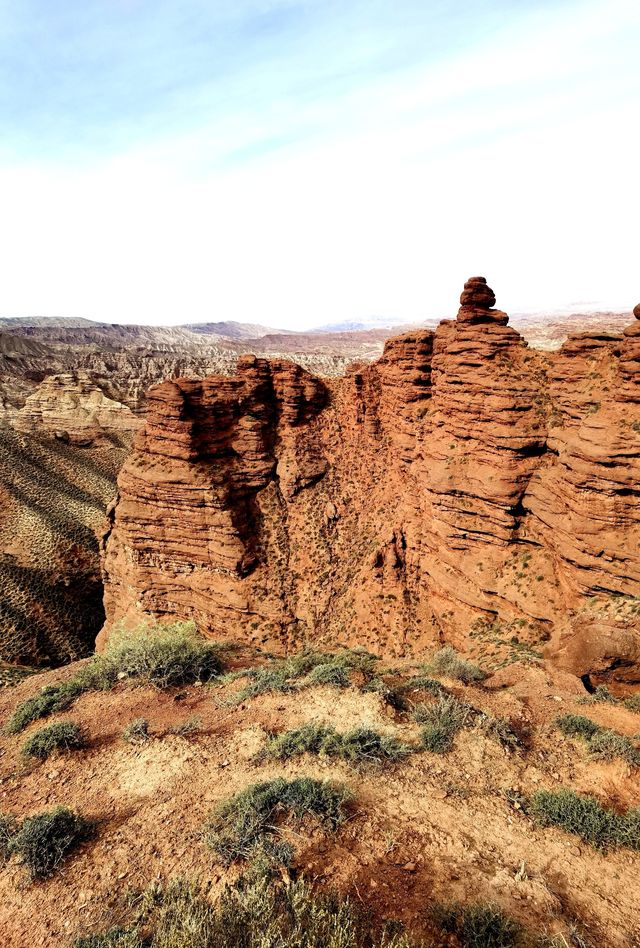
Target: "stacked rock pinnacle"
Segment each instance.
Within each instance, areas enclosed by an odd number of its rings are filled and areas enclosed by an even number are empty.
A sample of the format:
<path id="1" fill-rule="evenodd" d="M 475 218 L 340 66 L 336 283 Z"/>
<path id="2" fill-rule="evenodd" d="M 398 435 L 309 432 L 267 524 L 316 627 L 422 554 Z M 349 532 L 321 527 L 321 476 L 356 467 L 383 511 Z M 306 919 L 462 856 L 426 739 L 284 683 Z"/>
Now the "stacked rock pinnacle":
<path id="1" fill-rule="evenodd" d="M 485 277 L 475 276 L 468 279 L 465 283 L 460 299 L 461 304 L 457 318 L 459 322 L 475 324 L 480 323 L 496 323 L 505 326 L 509 320 L 507 314 L 494 308 L 496 301 L 494 291 L 488 286 Z"/>

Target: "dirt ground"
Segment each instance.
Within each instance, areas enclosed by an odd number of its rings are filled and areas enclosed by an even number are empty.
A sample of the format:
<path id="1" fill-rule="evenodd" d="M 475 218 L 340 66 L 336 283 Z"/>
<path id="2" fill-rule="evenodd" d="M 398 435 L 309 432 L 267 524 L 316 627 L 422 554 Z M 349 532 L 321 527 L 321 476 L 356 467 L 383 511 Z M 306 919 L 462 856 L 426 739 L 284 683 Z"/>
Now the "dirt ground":
<path id="1" fill-rule="evenodd" d="M 0 811 L 22 818 L 61 804 L 97 821 L 97 832 L 50 879 L 32 885 L 14 857 L 0 871 L 0 942 L 4 948 L 51 948 L 73 944 L 73 938 L 114 924 L 113 912 L 126 888 L 141 889 L 154 879 L 197 877 L 214 897 L 243 867 L 223 868 L 202 842 L 201 829 L 215 805 L 250 784 L 277 776 L 308 775 L 347 783 L 356 797 L 350 818 L 334 837 L 308 825 L 288 832 L 296 850 L 296 869 L 321 886 L 334 886 L 370 907 L 378 916 L 397 918 L 427 944 L 453 944 L 435 936 L 429 912 L 435 902 L 492 902 L 536 933 L 566 933 L 574 921 L 592 946 L 627 948 L 640 944 L 640 921 L 638 917 L 640 853 L 618 850 L 603 854 L 561 829 L 540 829 L 518 808 L 517 799 L 538 789 L 568 787 L 595 794 L 605 804 L 623 807 L 640 804 L 639 778 L 623 761 L 601 764 L 590 760 L 583 745 L 562 736 L 552 724 L 560 714 L 579 713 L 629 736 L 640 732 L 640 716 L 617 705 L 577 703 L 585 693 L 580 681 L 539 664 L 510 665 L 478 687 L 442 680 L 451 691 L 477 708 L 510 719 L 519 730 L 531 732 L 528 748 L 511 752 L 473 727 L 460 732 L 449 755 L 420 752 L 389 768 L 364 768 L 306 755 L 283 763 L 254 761 L 268 731 L 288 729 L 311 720 L 330 723 L 342 731 L 363 723 L 415 743 L 420 730 L 408 714 L 390 709 L 377 694 L 323 686 L 295 693 L 262 695 L 233 706 L 226 701 L 239 683 L 164 691 L 121 683 L 114 691 L 84 694 L 71 709 L 47 720 L 76 720 L 89 734 L 89 748 L 26 764 L 19 752 L 25 738 L 44 724 L 36 721 L 21 735 L 0 735 Z M 48 683 L 70 677 L 76 665 L 0 690 L 0 724 L 5 722 L 17 703 Z M 124 728 L 138 716 L 149 720 L 150 741 L 134 746 L 121 738 Z M 172 729 L 197 715 L 201 729 L 187 736 L 172 734 Z"/>

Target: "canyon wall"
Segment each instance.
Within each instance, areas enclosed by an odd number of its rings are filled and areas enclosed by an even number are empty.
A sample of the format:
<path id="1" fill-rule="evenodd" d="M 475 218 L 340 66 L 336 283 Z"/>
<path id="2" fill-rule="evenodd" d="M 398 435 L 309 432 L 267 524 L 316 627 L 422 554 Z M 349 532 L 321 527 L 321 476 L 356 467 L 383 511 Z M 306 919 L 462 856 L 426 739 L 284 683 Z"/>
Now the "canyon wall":
<path id="1" fill-rule="evenodd" d="M 634 600 L 640 592 L 640 322 L 619 334 L 594 333 L 572 337 L 556 354 L 531 350 L 495 305 L 495 296 L 482 277 L 466 282 L 456 320 L 444 320 L 435 331 L 417 330 L 389 340 L 378 362 L 353 367 L 344 378 L 319 380 L 292 362 L 242 357 L 235 376 L 170 380 L 150 389 L 146 422 L 119 477 L 119 493 L 104 540 L 105 636 L 114 623 L 136 624 L 148 617 L 193 618 L 203 633 L 282 648 L 326 642 L 360 643 L 389 654 L 404 654 L 445 639 L 466 648 L 489 625 L 515 631 L 523 645 L 548 647 L 568 668 L 635 675 L 640 658 Z M 626 637 L 625 655 L 612 658 L 610 642 Z M 591 629 L 589 650 L 583 647 L 586 627 Z"/>

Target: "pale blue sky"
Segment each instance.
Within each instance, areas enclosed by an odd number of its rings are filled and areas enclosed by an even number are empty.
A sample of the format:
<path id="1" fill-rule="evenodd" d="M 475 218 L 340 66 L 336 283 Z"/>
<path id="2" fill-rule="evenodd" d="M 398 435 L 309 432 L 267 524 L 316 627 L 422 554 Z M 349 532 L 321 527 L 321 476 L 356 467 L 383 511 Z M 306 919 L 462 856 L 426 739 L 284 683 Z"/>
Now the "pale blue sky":
<path id="1" fill-rule="evenodd" d="M 505 309 L 560 307 L 579 301 L 625 306 L 640 299 L 636 223 L 640 216 L 637 132 L 640 116 L 640 12 L 636 0 L 537 0 L 433 2 L 422 0 L 171 0 L 0 0 L 0 315 L 83 315 L 113 321 L 169 322 L 235 318 L 294 328 L 377 313 L 408 320 L 452 313 L 465 276 L 485 271 Z"/>

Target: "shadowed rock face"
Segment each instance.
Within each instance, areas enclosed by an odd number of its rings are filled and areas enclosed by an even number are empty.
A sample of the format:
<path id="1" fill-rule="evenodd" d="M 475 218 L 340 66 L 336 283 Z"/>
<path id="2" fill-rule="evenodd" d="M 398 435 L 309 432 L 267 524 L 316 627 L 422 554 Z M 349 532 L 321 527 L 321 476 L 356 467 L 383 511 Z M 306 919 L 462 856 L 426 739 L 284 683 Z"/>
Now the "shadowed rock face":
<path id="1" fill-rule="evenodd" d="M 290 362 L 242 358 L 236 376 L 166 382 L 150 391 L 148 419 L 119 478 L 120 497 L 104 542 L 107 631 L 116 620 L 135 624 L 146 616 L 194 618 L 204 633 L 283 647 L 327 640 L 366 644 L 386 653 L 404 653 L 443 638 L 464 646 L 471 623 L 481 617 L 525 624 L 553 633 L 550 649 L 577 655 L 565 639 L 578 633 L 572 619 L 587 597 L 636 596 L 640 591 L 640 414 L 635 407 L 640 377 L 638 322 L 621 336 L 576 336 L 554 355 L 532 351 L 507 323 L 483 277 L 467 280 L 456 320 L 444 320 L 435 332 L 420 330 L 390 339 L 379 361 L 352 369 L 345 378 L 320 381 Z M 633 623 L 625 625 L 625 654 L 632 654 Z"/>

